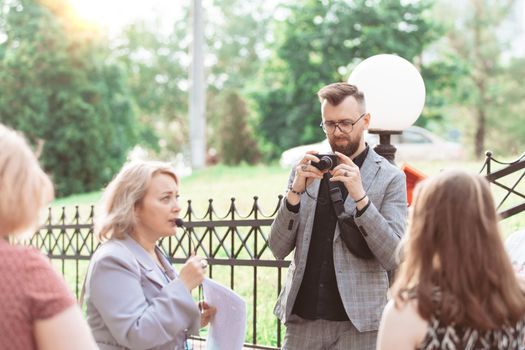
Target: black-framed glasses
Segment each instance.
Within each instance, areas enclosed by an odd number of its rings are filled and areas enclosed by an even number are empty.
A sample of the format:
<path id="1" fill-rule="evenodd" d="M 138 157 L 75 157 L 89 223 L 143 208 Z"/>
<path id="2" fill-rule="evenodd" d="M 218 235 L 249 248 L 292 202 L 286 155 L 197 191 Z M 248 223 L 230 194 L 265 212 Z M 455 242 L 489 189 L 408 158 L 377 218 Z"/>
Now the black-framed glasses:
<path id="1" fill-rule="evenodd" d="M 345 119 L 337 121 L 323 121 L 320 125 L 325 133 L 330 134 L 334 133 L 337 127 L 343 133 L 348 134 L 352 132 L 353 130 L 354 125 L 362 119 L 367 113 L 366 112 L 362 114 L 354 121 L 353 121 L 349 119 Z"/>

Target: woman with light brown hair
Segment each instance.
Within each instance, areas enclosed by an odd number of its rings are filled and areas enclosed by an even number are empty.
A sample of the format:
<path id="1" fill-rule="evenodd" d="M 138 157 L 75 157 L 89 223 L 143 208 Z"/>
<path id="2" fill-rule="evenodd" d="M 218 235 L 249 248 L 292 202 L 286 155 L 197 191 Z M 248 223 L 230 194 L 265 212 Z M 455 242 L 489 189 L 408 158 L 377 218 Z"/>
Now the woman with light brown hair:
<path id="1" fill-rule="evenodd" d="M 412 205 L 407 233 L 401 246 L 401 254 L 403 261 L 391 291 L 392 299 L 387 305 L 383 314 L 379 331 L 378 350 L 394 349 L 398 350 L 465 349 L 523 349 L 525 334 L 525 297 L 504 247 L 498 225 L 498 217 L 488 183 L 483 177 L 459 171 L 446 171 L 417 185 L 414 201 Z"/>
<path id="2" fill-rule="evenodd" d="M 199 333 L 199 329 L 209 323 L 216 309 L 203 301 L 196 304 L 190 294 L 204 279 L 207 264 L 206 260 L 193 255 L 183 264 L 178 272 L 171 266 L 168 258 L 157 244 L 161 238 L 175 235 L 180 224 L 179 179 L 170 164 L 151 161 L 142 161 L 126 164 L 105 189 L 101 209 L 95 223 L 95 233 L 102 243 L 92 257 L 86 281 L 87 319 L 100 350 L 137 349 L 164 350 L 181 350 L 190 347 L 189 337 Z"/>
<path id="3" fill-rule="evenodd" d="M 89 350 L 97 348 L 73 296 L 67 287 L 63 279 L 52 267 L 47 258 L 36 249 L 8 243 L 8 238 L 12 241 L 28 237 L 37 230 L 39 214 L 53 198 L 53 186 L 46 174 L 41 169 L 35 156 L 22 136 L 0 124 L 0 335 L 0 349 L 19 350 L 30 350 L 34 349 L 45 350 Z"/>

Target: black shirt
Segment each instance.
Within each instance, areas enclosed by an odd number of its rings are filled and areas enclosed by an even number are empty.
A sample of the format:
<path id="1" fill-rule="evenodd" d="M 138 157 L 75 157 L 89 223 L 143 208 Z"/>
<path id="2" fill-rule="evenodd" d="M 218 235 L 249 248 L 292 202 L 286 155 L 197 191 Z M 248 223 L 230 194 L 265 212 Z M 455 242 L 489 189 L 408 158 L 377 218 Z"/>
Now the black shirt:
<path id="1" fill-rule="evenodd" d="M 321 181 L 318 196 L 313 227 L 304 276 L 292 312 L 305 319 L 322 319 L 336 321 L 342 321 L 349 320 L 345 310 L 338 290 L 333 257 L 333 242 L 337 219 L 329 194 L 328 180 L 329 176 L 325 176 Z M 368 145 L 367 148 L 352 161 L 360 168 L 368 154 Z M 344 200 L 349 193 L 343 183 L 337 182 L 341 190 Z M 291 206 L 287 204 L 290 210 L 294 211 L 299 209 L 299 205 Z M 362 213 L 367 208 L 363 208 Z"/>

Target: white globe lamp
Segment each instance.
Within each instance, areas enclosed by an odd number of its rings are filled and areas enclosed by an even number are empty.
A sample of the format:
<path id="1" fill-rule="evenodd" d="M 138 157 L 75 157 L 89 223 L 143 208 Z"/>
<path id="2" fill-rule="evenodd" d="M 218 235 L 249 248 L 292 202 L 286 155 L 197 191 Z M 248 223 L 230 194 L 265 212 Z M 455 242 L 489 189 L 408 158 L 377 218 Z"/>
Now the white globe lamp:
<path id="1" fill-rule="evenodd" d="M 347 82 L 354 85 L 365 94 L 367 111 L 371 116 L 369 132 L 380 135 L 380 144 L 374 149 L 380 154 L 393 163 L 395 155 L 395 147 L 390 144 L 390 135 L 399 134 L 414 123 L 420 115 L 423 109 L 425 101 L 425 85 L 420 73 L 412 63 L 401 57 L 389 54 L 380 54 L 368 58 L 361 62 L 352 72 Z"/>

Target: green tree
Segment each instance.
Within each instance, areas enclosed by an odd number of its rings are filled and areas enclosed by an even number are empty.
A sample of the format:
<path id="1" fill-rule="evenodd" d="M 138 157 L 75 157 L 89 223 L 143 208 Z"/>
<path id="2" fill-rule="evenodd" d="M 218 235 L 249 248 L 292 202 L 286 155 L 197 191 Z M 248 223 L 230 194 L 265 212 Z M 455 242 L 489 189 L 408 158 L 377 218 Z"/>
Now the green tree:
<path id="1" fill-rule="evenodd" d="M 208 92 L 207 107 L 209 145 L 218 149 L 220 158 L 229 164 L 237 164 L 243 161 L 250 163 L 259 158 L 259 144 L 256 140 L 256 114 L 250 99 L 250 91 L 258 87 L 257 81 L 260 68 L 265 56 L 270 52 L 268 46 L 274 6 L 263 1 L 219 0 L 212 3 L 213 7 L 207 9 L 207 50 L 214 63 L 209 69 L 208 78 Z M 232 122 L 246 124 L 243 130 L 243 140 L 222 140 L 232 127 Z M 249 149 L 239 150 L 235 147 L 229 147 L 237 142 L 250 143 Z M 229 115 L 225 113 L 236 113 L 242 111 L 240 114 Z M 235 106 L 227 106 L 230 100 Z"/>
<path id="2" fill-rule="evenodd" d="M 0 44 L 0 121 L 24 132 L 32 142 L 43 140 L 42 164 L 53 176 L 58 195 L 97 190 L 105 184 L 122 164 L 130 147 L 135 144 L 137 131 L 131 100 L 122 71 L 119 66 L 108 62 L 106 45 L 95 31 L 77 21 L 67 3 L 58 0 L 43 2 L 32 0 L 14 0 L 3 3 L 2 24 L 1 31 L 6 40 Z"/>
<path id="3" fill-rule="evenodd" d="M 265 69 L 260 88 L 253 96 L 257 101 L 260 118 L 260 131 L 268 142 L 267 149 L 275 155 L 284 149 L 302 143 L 311 143 L 319 140 L 324 136 L 319 126 L 319 106 L 316 96 L 317 89 L 326 84 L 345 80 L 354 66 L 363 59 L 378 53 L 394 53 L 413 61 L 420 58 L 423 51 L 439 34 L 434 23 L 429 19 L 431 3 L 427 1 L 412 2 L 384 0 L 371 1 L 361 0 L 351 2 L 340 0 L 329 0 L 324 1 L 310 0 L 288 6 L 289 14 L 276 30 L 277 50 Z"/>
<path id="4" fill-rule="evenodd" d="M 130 25 L 118 39 L 113 47 L 113 57 L 125 66 L 131 91 L 137 104 L 140 122 L 151 126 L 150 133 L 140 136 L 162 146 L 156 148 L 162 158 L 169 158 L 175 153 L 184 151 L 188 142 L 188 89 L 191 85 L 188 80 L 190 34 L 189 25 L 189 9 L 186 4 L 169 29 L 158 24 L 164 15 L 161 13 Z M 211 1 L 206 8 L 206 33 L 207 81 L 208 85 L 206 110 L 208 146 L 225 151 L 221 138 L 222 132 L 227 126 L 225 121 L 232 117 L 223 114 L 229 107 L 224 105 L 230 93 L 234 92 L 246 109 L 245 122 L 252 127 L 256 118 L 247 93 L 254 86 L 261 63 L 261 56 L 269 51 L 264 47 L 268 39 L 269 24 L 272 20 L 272 11 L 264 1 L 250 2 L 235 0 Z M 252 132 L 253 128 L 247 126 L 246 132 Z M 250 163 L 250 158 L 241 159 Z M 219 155 L 229 159 L 230 155 Z M 247 135 L 251 140 L 256 136 Z"/>
<path id="5" fill-rule="evenodd" d="M 188 68 L 187 64 L 188 58 L 187 19 L 183 18 L 175 20 L 171 28 L 162 28 L 158 24 L 161 14 L 157 16 L 133 23 L 126 28 L 113 47 L 112 57 L 125 67 L 129 87 L 138 108 L 138 117 L 142 124 L 150 127 L 140 136 L 156 151 L 160 151 L 159 156 L 168 159 L 174 154 L 182 151 L 188 139 L 188 122 L 187 118 L 188 100 Z M 189 9 L 183 8 L 184 13 Z"/>
<path id="6" fill-rule="evenodd" d="M 458 126 L 454 119 L 453 111 L 455 102 L 462 98 L 457 95 L 462 79 L 465 79 L 469 68 L 459 63 L 455 55 L 441 55 L 438 60 L 433 60 L 427 63 L 421 65 L 421 73 L 425 82 L 426 92 L 425 107 L 420 117 L 416 122 L 417 125 L 442 133 L 458 131 Z"/>
<path id="7" fill-rule="evenodd" d="M 490 118 L 491 122 L 487 128 L 487 139 L 491 150 L 498 153 L 494 154 L 509 155 L 514 156 L 525 153 L 525 89 L 521 78 L 525 76 L 525 58 L 514 58 L 505 66 L 503 72 L 497 76 L 492 88 L 496 90 L 493 101 L 495 105 L 492 109 L 494 114 Z"/>
<path id="8" fill-rule="evenodd" d="M 248 112 L 244 100 L 234 91 L 230 91 L 223 94 L 224 102 L 222 103 L 223 109 L 224 121 L 221 125 L 220 134 L 220 151 L 225 164 L 236 165 L 244 161 L 253 164 L 259 160 L 260 154 L 258 149 L 256 140 L 253 138 L 253 134 L 247 122 Z"/>
<path id="9" fill-rule="evenodd" d="M 510 126 L 508 122 L 501 123 L 504 116 L 516 120 L 514 116 L 504 115 L 503 111 L 511 111 L 507 106 L 509 100 L 518 93 L 522 93 L 524 89 L 518 87 L 521 82 L 517 85 L 517 77 L 508 73 L 518 71 L 517 67 L 505 64 L 502 59 L 502 54 L 508 50 L 510 38 L 502 35 L 501 28 L 515 4 L 515 0 L 498 1 L 488 0 L 469 0 L 464 5 L 463 9 L 459 9 L 454 13 L 449 5 L 441 11 L 448 13 L 448 20 L 443 20 L 448 28 L 447 35 L 447 47 L 444 54 L 453 56 L 456 67 L 462 67 L 463 73 L 460 77 L 455 77 L 457 83 L 450 101 L 456 108 L 452 113 L 458 123 L 462 123 L 465 131 L 469 133 L 473 144 L 473 152 L 476 157 L 481 157 L 485 150 L 486 138 L 492 134 L 491 148 L 501 143 L 501 136 L 502 132 L 511 138 L 513 133 L 513 126 L 503 131 L 501 125 Z M 518 123 L 509 122 L 517 127 Z"/>

